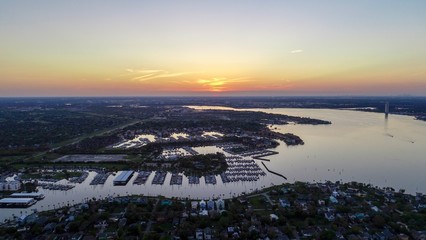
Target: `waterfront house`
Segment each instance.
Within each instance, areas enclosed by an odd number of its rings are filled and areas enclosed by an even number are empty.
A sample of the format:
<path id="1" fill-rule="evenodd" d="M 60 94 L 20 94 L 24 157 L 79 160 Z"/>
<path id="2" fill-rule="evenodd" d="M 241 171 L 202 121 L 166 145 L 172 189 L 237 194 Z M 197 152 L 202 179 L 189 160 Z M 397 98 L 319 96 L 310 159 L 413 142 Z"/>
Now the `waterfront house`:
<path id="1" fill-rule="evenodd" d="M 225 201 L 223 199 L 219 199 L 217 200 L 216 201 L 216 206 L 217 210 L 225 210 Z"/>
<path id="2" fill-rule="evenodd" d="M 203 200 L 201 200 L 199 204 L 201 210 L 205 210 L 206 208 L 206 202 Z"/>
<path id="3" fill-rule="evenodd" d="M 198 202 L 197 201 L 193 201 L 192 200 L 191 205 L 192 210 L 197 210 L 198 206 Z"/>
<path id="4" fill-rule="evenodd" d="M 213 200 L 210 199 L 207 203 L 207 209 L 210 210 L 214 210 L 214 208 L 215 204 Z"/>

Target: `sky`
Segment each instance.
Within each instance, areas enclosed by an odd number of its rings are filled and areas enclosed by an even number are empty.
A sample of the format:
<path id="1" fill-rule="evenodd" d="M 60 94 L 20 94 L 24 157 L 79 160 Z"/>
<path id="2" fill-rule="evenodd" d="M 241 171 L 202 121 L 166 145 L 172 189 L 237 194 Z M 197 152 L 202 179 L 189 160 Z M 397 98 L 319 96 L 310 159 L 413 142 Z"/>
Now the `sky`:
<path id="1" fill-rule="evenodd" d="M 143 1 L 77 0 L 69 1 L 47 0 L 0 1 L 0 97 L 19 96 L 151 96 L 155 95 L 176 96 L 236 96 L 257 95 L 261 96 L 312 95 L 426 95 L 426 0 L 361 0 L 353 1 L 331 0 L 304 0 L 292 1 L 278 0 L 254 1 L 250 0 L 180 1 Z"/>

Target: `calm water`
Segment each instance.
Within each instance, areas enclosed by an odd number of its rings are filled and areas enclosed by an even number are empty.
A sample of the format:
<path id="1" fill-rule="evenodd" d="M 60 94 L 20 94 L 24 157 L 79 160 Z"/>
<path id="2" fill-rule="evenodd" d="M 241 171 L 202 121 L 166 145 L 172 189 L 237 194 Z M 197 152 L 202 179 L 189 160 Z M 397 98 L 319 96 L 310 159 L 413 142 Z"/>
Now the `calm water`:
<path id="1" fill-rule="evenodd" d="M 280 154 L 268 157 L 271 161 L 266 163 L 269 169 L 282 174 L 287 177 L 287 181 L 280 177 L 268 173 L 256 182 L 240 182 L 223 184 L 218 175 L 216 185 L 205 184 L 204 178 L 200 178 L 200 185 L 188 185 L 188 179 L 184 177 L 182 186 L 169 186 L 171 174 L 167 175 L 164 185 L 150 185 L 154 175 L 153 172 L 145 185 L 133 185 L 135 174 L 126 186 L 113 186 L 112 182 L 115 177 L 110 175 L 105 185 L 92 186 L 88 185 L 96 174 L 92 172 L 83 184 L 76 184 L 75 188 L 66 192 L 45 190 L 39 190 L 46 195 L 45 199 L 28 209 L 0 209 L 0 221 L 9 218 L 14 214 L 18 216 L 35 208 L 42 210 L 50 209 L 64 204 L 82 202 L 86 198 L 100 198 L 111 196 L 133 194 L 156 195 L 197 198 L 204 199 L 222 197 L 226 198 L 284 182 L 305 181 L 315 182 L 328 180 L 335 181 L 356 181 L 368 183 L 382 187 L 392 187 L 397 190 L 402 188 L 410 193 L 421 192 L 426 193 L 426 128 L 426 122 L 419 121 L 407 116 L 390 115 L 386 120 L 384 114 L 340 110 L 314 109 L 249 109 L 253 111 L 260 111 L 315 118 L 332 121 L 332 125 L 289 125 L 273 126 L 276 131 L 293 133 L 301 137 L 306 145 L 288 147 L 283 143 L 275 149 Z M 221 149 L 214 147 L 196 148 L 199 153 L 215 152 Z M 60 183 L 68 183 L 65 179 Z M 196 107 L 200 108 L 212 108 L 210 107 Z M 259 166 L 263 169 L 259 161 Z"/>

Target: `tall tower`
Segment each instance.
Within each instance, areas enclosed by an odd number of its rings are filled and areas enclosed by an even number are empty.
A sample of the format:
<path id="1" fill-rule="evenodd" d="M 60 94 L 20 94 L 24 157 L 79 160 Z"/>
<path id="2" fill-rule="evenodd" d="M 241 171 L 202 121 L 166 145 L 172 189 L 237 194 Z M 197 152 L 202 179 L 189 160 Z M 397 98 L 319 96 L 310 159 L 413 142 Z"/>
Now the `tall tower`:
<path id="1" fill-rule="evenodd" d="M 389 102 L 386 102 L 385 105 L 385 115 L 388 115 L 389 113 Z"/>

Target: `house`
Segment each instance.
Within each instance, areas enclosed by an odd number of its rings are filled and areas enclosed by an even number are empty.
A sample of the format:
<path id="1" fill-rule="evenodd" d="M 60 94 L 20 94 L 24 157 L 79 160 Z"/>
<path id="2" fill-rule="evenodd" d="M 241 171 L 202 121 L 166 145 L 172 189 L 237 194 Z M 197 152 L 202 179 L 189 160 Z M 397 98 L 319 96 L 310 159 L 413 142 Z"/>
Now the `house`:
<path id="1" fill-rule="evenodd" d="M 201 210 L 205 210 L 206 208 L 206 202 L 203 200 L 201 200 L 199 204 Z"/>
<path id="2" fill-rule="evenodd" d="M 207 203 L 207 209 L 210 210 L 214 210 L 214 208 L 215 204 L 213 200 L 209 200 Z"/>
<path id="3" fill-rule="evenodd" d="M 379 208 L 376 206 L 372 206 L 371 209 L 372 210 L 375 212 L 379 212 Z"/>
<path id="4" fill-rule="evenodd" d="M 316 234 L 315 230 L 311 229 L 302 229 L 301 231 L 302 237 L 304 237 L 308 238 L 312 237 Z"/>
<path id="5" fill-rule="evenodd" d="M 335 219 L 335 218 L 334 214 L 330 212 L 327 212 L 324 214 L 326 219 L 329 221 L 334 221 Z"/>
<path id="6" fill-rule="evenodd" d="M 211 228 L 207 227 L 204 229 L 204 239 L 206 240 L 210 240 L 214 237 L 213 236 Z"/>
<path id="7" fill-rule="evenodd" d="M 276 221 L 280 218 L 278 216 L 274 214 L 270 214 L 270 217 L 271 221 Z"/>
<path id="8" fill-rule="evenodd" d="M 206 210 L 201 210 L 199 213 L 200 216 L 208 216 L 208 211 Z"/>
<path id="9" fill-rule="evenodd" d="M 197 210 L 198 206 L 198 202 L 197 201 L 193 201 L 192 200 L 191 205 L 192 210 Z"/>
<path id="10" fill-rule="evenodd" d="M 329 199 L 331 203 L 336 204 L 338 203 L 338 201 L 334 196 L 330 196 Z"/>
<path id="11" fill-rule="evenodd" d="M 196 229 L 195 238 L 198 240 L 203 240 L 204 235 L 204 231 L 201 229 Z"/>
<path id="12" fill-rule="evenodd" d="M 290 207 L 290 202 L 286 199 L 279 199 L 280 206 L 284 208 L 289 207 Z"/>
<path id="13" fill-rule="evenodd" d="M 219 199 L 217 200 L 216 201 L 216 206 L 217 210 L 225 210 L 225 201 L 223 199 Z"/>

